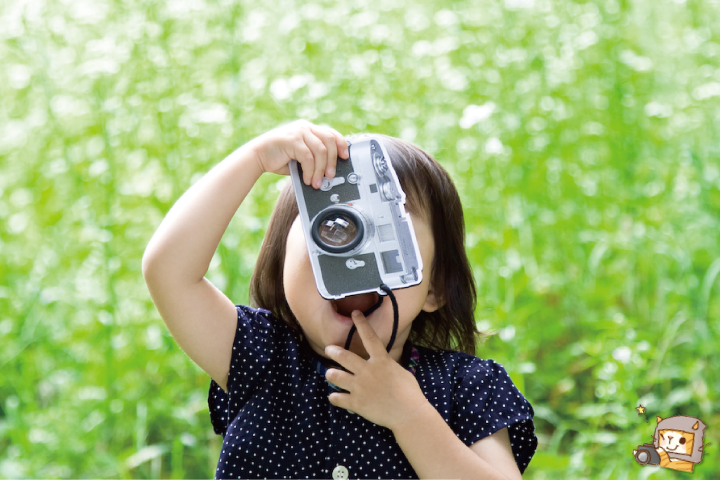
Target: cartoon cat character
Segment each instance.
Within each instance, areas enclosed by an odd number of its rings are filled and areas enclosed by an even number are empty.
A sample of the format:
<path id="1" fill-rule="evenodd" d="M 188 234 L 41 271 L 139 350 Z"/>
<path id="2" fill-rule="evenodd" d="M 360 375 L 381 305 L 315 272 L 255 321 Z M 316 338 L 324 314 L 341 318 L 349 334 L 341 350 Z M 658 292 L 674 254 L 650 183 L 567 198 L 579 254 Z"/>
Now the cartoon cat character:
<path id="1" fill-rule="evenodd" d="M 697 418 L 679 415 L 664 419 L 657 417 L 657 424 L 653 438 L 653 444 L 645 444 L 638 447 L 633 453 L 637 462 L 643 465 L 651 464 L 686 472 L 693 472 L 694 464 L 702 462 L 703 448 L 708 444 L 703 444 L 704 432 L 707 425 Z"/>

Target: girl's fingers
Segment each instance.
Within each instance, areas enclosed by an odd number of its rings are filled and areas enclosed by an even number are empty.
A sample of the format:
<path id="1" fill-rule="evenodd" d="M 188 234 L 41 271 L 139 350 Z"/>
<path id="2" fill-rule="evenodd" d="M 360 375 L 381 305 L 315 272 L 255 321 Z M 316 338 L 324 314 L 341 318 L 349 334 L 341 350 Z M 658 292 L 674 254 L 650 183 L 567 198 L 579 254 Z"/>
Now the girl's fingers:
<path id="1" fill-rule="evenodd" d="M 307 145 L 308 139 L 307 141 L 303 135 L 300 146 L 296 146 L 292 152 L 290 152 L 289 158 L 293 158 L 297 160 L 302 167 L 303 175 L 303 182 L 307 185 L 311 185 L 314 165 L 314 155 L 312 149 Z"/>
<path id="2" fill-rule="evenodd" d="M 350 395 L 349 393 L 345 393 L 333 392 L 328 398 L 331 404 L 335 406 L 349 411 Z"/>
<path id="3" fill-rule="evenodd" d="M 311 127 L 309 130 L 303 132 L 303 136 L 305 143 L 310 149 L 313 155 L 313 162 L 307 165 L 302 164 L 304 173 L 307 171 L 311 178 L 311 182 L 309 185 L 319 189 L 324 171 L 327 163 L 327 148 L 322 140 L 316 135 Z"/>
<path id="4" fill-rule="evenodd" d="M 338 131 L 326 126 L 319 126 L 303 120 L 294 123 L 296 130 L 293 141 L 294 151 L 289 153 L 291 158 L 295 158 L 302 166 L 304 183 L 315 188 L 320 188 L 323 177 L 331 178 L 335 175 L 338 157 L 348 158 L 348 145 L 344 137 Z"/>
<path id="5" fill-rule="evenodd" d="M 326 148 L 327 152 L 325 167 L 320 172 L 316 165 L 316 173 L 318 173 L 320 181 L 324 176 L 330 178 L 334 176 L 338 154 L 337 142 L 335 134 L 331 128 L 327 127 L 320 127 L 314 126 L 311 127 L 314 134 L 320 138 Z"/>
<path id="6" fill-rule="evenodd" d="M 325 349 L 325 355 L 339 364 L 351 374 L 360 370 L 366 361 L 354 353 L 339 346 L 329 345 Z"/>
<path id="7" fill-rule="evenodd" d="M 338 158 L 347 159 L 349 158 L 349 154 L 347 140 L 336 130 L 330 127 L 326 127 L 330 135 L 328 139 L 329 142 L 333 143 L 335 155 L 328 155 L 328 163 L 325 170 L 325 176 L 329 178 L 333 178 L 336 172 L 336 169 Z M 332 149 L 328 144 L 330 150 Z"/>
<path id="8" fill-rule="evenodd" d="M 358 334 L 361 338 L 364 347 L 366 351 L 371 357 L 376 356 L 387 355 L 384 345 L 362 312 L 355 310 L 351 313 L 351 317 L 357 329 Z"/>
<path id="9" fill-rule="evenodd" d="M 333 130 L 336 138 L 337 146 L 339 154 L 338 156 L 343 159 L 349 159 L 349 149 L 348 144 L 346 138 L 337 131 Z"/>
<path id="10" fill-rule="evenodd" d="M 347 372 L 333 368 L 329 368 L 326 373 L 326 379 L 338 387 L 342 389 L 346 390 L 350 392 L 351 390 L 352 381 L 354 376 L 352 373 Z"/>

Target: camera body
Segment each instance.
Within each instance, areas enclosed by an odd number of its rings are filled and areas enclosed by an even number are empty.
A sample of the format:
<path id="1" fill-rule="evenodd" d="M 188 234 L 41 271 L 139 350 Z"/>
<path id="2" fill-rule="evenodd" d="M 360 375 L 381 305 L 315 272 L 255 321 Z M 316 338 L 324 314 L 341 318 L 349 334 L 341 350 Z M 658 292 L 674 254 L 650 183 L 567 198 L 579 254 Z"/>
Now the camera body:
<path id="1" fill-rule="evenodd" d="M 349 160 L 338 159 L 334 179 L 324 177 L 320 189 L 305 185 L 302 180 L 302 166 L 295 160 L 291 161 L 289 167 L 312 267 L 318 290 L 322 297 L 329 300 L 362 293 L 375 292 L 386 295 L 379 287 L 384 284 L 393 289 L 418 285 L 422 280 L 422 260 L 410 216 L 405 210 L 405 194 L 401 187 L 390 158 L 380 139 L 371 135 L 349 143 Z"/>
<path id="2" fill-rule="evenodd" d="M 634 453 L 635 458 L 636 462 L 642 465 L 660 465 L 660 457 L 653 443 L 646 443 L 642 445 L 639 445 Z"/>

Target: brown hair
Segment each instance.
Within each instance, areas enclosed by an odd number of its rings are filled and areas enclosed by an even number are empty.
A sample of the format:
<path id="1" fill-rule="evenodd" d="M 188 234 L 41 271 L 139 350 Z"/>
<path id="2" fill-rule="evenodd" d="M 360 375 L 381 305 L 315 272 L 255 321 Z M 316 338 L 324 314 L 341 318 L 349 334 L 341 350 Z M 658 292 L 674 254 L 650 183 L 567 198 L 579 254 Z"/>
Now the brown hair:
<path id="1" fill-rule="evenodd" d="M 387 136 L 374 134 L 382 139 L 407 198 L 406 209 L 414 214 L 423 216 L 431 227 L 435 245 L 434 260 L 430 270 L 432 288 L 442 307 L 434 312 L 421 311 L 413 322 L 409 339 L 411 343 L 433 349 L 460 351 L 474 355 L 477 340 L 480 335 L 475 325 L 476 288 L 464 245 L 464 218 L 459 195 L 448 173 L 434 158 L 418 147 L 402 140 Z M 289 181 L 281 193 L 272 215 L 258 258 L 250 284 L 250 302 L 255 306 L 267 309 L 300 334 L 301 329 L 286 300 L 283 285 L 283 272 L 287 237 L 292 224 L 299 213 L 291 183 Z"/>

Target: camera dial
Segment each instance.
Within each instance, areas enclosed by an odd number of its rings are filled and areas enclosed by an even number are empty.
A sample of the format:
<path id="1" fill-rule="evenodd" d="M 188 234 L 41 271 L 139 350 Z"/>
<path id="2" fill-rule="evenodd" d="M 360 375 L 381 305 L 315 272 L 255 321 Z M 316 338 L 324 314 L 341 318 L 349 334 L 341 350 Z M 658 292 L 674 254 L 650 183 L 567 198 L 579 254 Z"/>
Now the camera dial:
<path id="1" fill-rule="evenodd" d="M 386 161 L 384 157 L 380 154 L 375 151 L 372 155 L 373 161 L 373 165 L 375 169 L 379 176 L 384 176 L 388 170 L 388 166 Z"/>
<path id="2" fill-rule="evenodd" d="M 391 202 L 397 200 L 399 197 L 399 195 L 393 184 L 388 181 L 380 184 L 380 191 L 382 195 L 385 200 Z"/>

